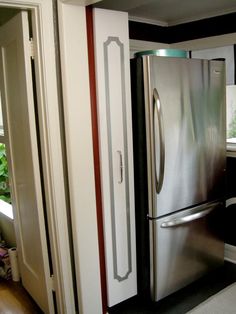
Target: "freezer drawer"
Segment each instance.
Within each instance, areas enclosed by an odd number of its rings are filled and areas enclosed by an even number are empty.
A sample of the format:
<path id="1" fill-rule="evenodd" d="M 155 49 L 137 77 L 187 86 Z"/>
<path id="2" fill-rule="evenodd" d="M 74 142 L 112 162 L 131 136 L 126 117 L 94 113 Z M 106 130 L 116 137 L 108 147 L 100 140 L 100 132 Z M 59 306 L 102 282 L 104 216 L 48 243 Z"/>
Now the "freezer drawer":
<path id="1" fill-rule="evenodd" d="M 157 301 L 192 282 L 206 273 L 223 263 L 224 253 L 224 244 L 220 226 L 220 221 L 222 221 L 223 211 L 223 203 L 216 202 L 203 205 L 190 209 L 184 210 L 175 214 L 166 216 L 160 219 L 150 220 L 151 268 L 151 289 L 152 299 Z"/>

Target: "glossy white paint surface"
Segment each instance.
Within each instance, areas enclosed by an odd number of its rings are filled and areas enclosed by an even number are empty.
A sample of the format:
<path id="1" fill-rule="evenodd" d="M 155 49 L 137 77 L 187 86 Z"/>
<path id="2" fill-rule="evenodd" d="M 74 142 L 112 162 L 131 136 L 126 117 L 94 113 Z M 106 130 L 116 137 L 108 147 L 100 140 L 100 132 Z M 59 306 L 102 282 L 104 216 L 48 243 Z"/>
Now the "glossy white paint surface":
<path id="1" fill-rule="evenodd" d="M 73 241 L 75 256 L 76 278 L 78 293 L 79 309 L 81 313 L 88 314 L 97 314 L 102 313 L 100 277 L 97 224 L 94 171 L 91 121 L 90 98 L 88 66 L 87 40 L 85 8 L 74 5 L 59 4 L 59 25 L 61 49 L 61 62 L 63 82 L 63 93 L 66 139 L 69 180 L 71 213 L 72 219 Z"/>
<path id="2" fill-rule="evenodd" d="M 104 218 L 106 265 L 107 281 L 108 305 L 112 306 L 136 294 L 137 293 L 136 272 L 136 251 L 135 228 L 133 172 L 133 156 L 130 83 L 129 54 L 128 23 L 128 15 L 123 12 L 112 11 L 100 9 L 94 9 L 94 27 L 95 49 L 97 92 L 99 133 L 100 141 L 102 189 L 102 194 Z"/>

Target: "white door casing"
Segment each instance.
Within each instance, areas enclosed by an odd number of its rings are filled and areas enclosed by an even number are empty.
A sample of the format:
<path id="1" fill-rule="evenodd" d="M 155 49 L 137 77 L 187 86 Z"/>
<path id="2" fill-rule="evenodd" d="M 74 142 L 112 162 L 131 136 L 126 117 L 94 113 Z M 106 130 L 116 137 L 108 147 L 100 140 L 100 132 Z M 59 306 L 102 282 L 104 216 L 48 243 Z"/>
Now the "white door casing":
<path id="1" fill-rule="evenodd" d="M 0 28 L 1 83 L 3 112 L 6 136 L 8 139 L 7 146 L 11 179 L 12 202 L 14 213 L 14 219 L 17 242 L 20 270 L 23 285 L 45 313 L 53 313 L 53 303 L 51 287 L 46 235 L 45 224 L 44 209 L 41 186 L 41 178 L 39 166 L 37 139 L 35 120 L 34 101 L 32 81 L 31 62 L 29 39 L 28 13 L 24 11 L 19 13 L 13 18 Z"/>
<path id="2" fill-rule="evenodd" d="M 86 12 L 84 6 L 64 4 L 59 1 L 58 9 L 61 61 L 62 74 L 63 80 L 63 95 L 68 168 L 73 236 L 73 243 L 75 255 L 76 278 L 77 282 L 79 306 L 79 312 L 86 314 L 102 314 L 102 307 L 99 256 L 96 205 L 94 173 L 93 152 L 92 135 L 91 112 L 89 79 L 86 22 Z"/>
<path id="3" fill-rule="evenodd" d="M 24 8 L 31 11 L 32 17 L 33 34 L 35 45 L 35 57 L 36 75 L 39 111 L 40 129 L 45 186 L 50 240 L 52 247 L 52 257 L 58 313 L 75 313 L 72 279 L 70 268 L 70 255 L 68 242 L 66 209 L 62 161 L 57 91 L 56 83 L 55 50 L 54 45 L 52 4 L 52 0 L 0 0 L 0 7 Z M 60 8 L 59 22 L 60 24 L 60 15 L 76 8 L 78 14 L 73 14 L 61 25 L 66 31 L 60 43 L 66 53 L 66 73 L 69 78 L 75 75 L 80 89 L 76 89 L 75 84 L 67 84 L 67 78 L 63 76 L 63 80 L 65 84 L 65 94 L 71 96 L 67 108 L 71 109 L 71 117 L 78 115 L 83 126 L 87 125 L 89 132 L 82 132 L 81 141 L 77 142 L 78 132 L 78 121 L 73 127 L 70 147 L 72 156 L 78 152 L 88 159 L 86 163 L 79 163 L 78 169 L 74 164 L 70 166 L 75 170 L 71 173 L 75 182 L 71 182 L 77 199 L 82 195 L 94 193 L 94 180 L 92 175 L 86 176 L 86 186 L 80 176 L 79 186 L 76 182 L 81 169 L 85 166 L 91 172 L 93 168 L 91 152 L 85 156 L 84 143 L 92 149 L 91 138 L 91 117 L 88 109 L 90 105 L 89 96 L 85 98 L 84 93 L 88 94 L 89 90 L 83 87 L 88 85 L 87 69 L 82 73 L 80 69 L 88 62 L 87 55 L 84 51 L 88 48 L 85 36 L 86 24 L 84 3 L 75 1 L 73 6 L 70 0 Z M 93 211 L 96 205 L 95 198 L 83 198 L 83 204 L 77 204 L 73 209 L 77 217 L 77 209 L 79 208 L 78 218 L 77 222 L 83 227 L 79 232 L 81 236 L 76 240 L 76 246 L 83 248 L 83 252 L 75 252 L 78 265 L 83 276 L 76 279 L 81 288 L 78 298 L 81 312 L 87 314 L 92 306 L 98 314 L 102 312 L 98 259 L 99 261 L 98 250 L 93 248 L 86 251 L 84 240 L 84 235 L 88 235 L 89 239 L 95 244 L 97 237 L 96 223 Z M 80 58 L 70 58 L 71 36 L 74 43 L 81 51 Z M 93 302 L 91 302 L 91 291 L 87 288 L 93 286 Z M 88 209 L 92 216 L 83 214 L 84 209 Z M 83 272 L 89 266 L 89 277 Z M 80 105 L 71 106 L 71 101 Z M 76 34 L 76 37 L 72 37 L 72 33 Z M 68 123 L 72 125 L 69 117 Z M 58 4 L 64 1 L 58 0 Z M 74 26 L 79 25 L 77 30 Z M 92 261 L 91 255 L 93 251 Z"/>

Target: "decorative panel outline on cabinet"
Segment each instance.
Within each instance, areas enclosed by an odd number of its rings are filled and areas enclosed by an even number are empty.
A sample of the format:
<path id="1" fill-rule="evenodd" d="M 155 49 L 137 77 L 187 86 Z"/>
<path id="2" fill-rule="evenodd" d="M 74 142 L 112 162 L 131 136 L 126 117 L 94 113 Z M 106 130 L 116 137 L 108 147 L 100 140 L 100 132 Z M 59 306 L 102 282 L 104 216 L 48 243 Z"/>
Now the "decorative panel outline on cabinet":
<path id="1" fill-rule="evenodd" d="M 100 157 L 101 184 L 103 216 L 104 238 L 108 306 L 110 307 L 131 297 L 137 294 L 136 251 L 135 217 L 134 194 L 133 155 L 132 123 L 131 102 L 129 52 L 128 19 L 128 13 L 101 9 L 93 9 L 94 27 L 95 67 L 96 71 L 97 107 Z"/>
<path id="2" fill-rule="evenodd" d="M 127 279 L 129 275 L 132 271 L 132 266 L 130 224 L 130 211 L 128 175 L 129 171 L 127 141 L 127 127 L 126 108 L 125 85 L 124 57 L 124 44 L 120 41 L 119 37 L 108 36 L 107 40 L 103 43 L 104 49 L 104 72 L 105 76 L 106 98 L 107 126 L 108 147 L 109 161 L 109 168 L 110 174 L 113 173 L 112 143 L 111 130 L 112 126 L 111 125 L 110 100 L 111 96 L 110 94 L 109 81 L 109 64 L 108 59 L 109 49 L 108 51 L 109 46 L 112 42 L 116 43 L 120 51 L 121 80 L 122 102 L 123 125 L 124 157 L 125 162 L 124 171 L 125 175 L 124 180 L 126 199 L 127 238 L 128 262 L 128 268 L 126 274 L 122 276 L 118 274 L 117 242 L 116 233 L 116 226 L 114 194 L 114 186 L 112 178 L 110 178 L 110 188 L 111 210 L 111 220 L 113 252 L 113 263 L 114 279 L 121 281 Z M 120 168 L 121 173 L 123 173 L 123 164 L 122 162 Z M 119 184 L 123 183 L 123 174 L 120 179 Z M 117 151 L 120 155 L 122 159 L 122 156 L 122 151 Z"/>

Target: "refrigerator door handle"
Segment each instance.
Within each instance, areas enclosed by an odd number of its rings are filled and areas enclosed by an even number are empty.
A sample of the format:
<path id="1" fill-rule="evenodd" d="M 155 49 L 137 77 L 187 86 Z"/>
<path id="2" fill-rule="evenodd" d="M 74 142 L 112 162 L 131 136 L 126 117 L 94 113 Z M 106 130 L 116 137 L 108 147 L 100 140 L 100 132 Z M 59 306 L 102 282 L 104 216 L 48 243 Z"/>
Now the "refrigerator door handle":
<path id="1" fill-rule="evenodd" d="M 117 152 L 119 156 L 119 162 L 120 176 L 120 180 L 118 182 L 120 185 L 123 181 L 123 167 L 124 169 L 123 164 L 122 152 L 119 150 Z"/>
<path id="2" fill-rule="evenodd" d="M 153 138 L 154 153 L 155 173 L 155 180 L 156 192 L 159 194 L 162 188 L 164 177 L 165 156 L 164 130 L 163 119 L 160 98 L 156 88 L 154 88 L 153 93 Z M 156 139 L 155 133 L 156 135 L 155 128 L 155 110 L 157 114 L 157 115 L 159 130 L 159 135 L 160 151 L 159 172 L 159 179 L 157 175 L 156 154 L 156 149 L 155 145 Z"/>
<path id="3" fill-rule="evenodd" d="M 161 224 L 161 228 L 169 228 L 173 227 L 186 223 L 202 218 L 207 215 L 216 208 L 219 204 L 218 202 L 217 204 L 209 206 L 205 210 L 192 214 L 179 218 L 174 219 L 169 221 L 166 221 Z"/>

